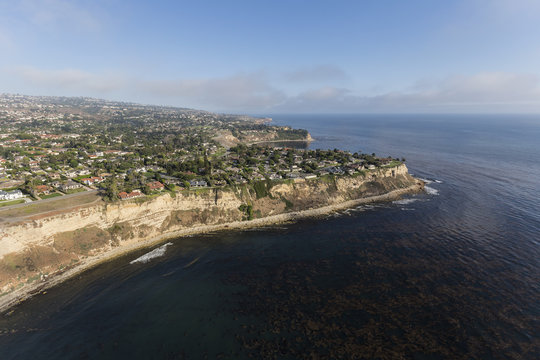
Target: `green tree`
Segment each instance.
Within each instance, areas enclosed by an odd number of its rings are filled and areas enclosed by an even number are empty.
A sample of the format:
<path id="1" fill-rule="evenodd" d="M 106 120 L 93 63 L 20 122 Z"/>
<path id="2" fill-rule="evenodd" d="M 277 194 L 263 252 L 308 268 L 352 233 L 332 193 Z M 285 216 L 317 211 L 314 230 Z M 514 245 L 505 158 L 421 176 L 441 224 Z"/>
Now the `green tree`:
<path id="1" fill-rule="evenodd" d="M 113 178 L 103 183 L 104 193 L 104 198 L 109 201 L 114 201 L 117 199 L 118 193 L 118 186 L 116 181 L 117 180 Z"/>

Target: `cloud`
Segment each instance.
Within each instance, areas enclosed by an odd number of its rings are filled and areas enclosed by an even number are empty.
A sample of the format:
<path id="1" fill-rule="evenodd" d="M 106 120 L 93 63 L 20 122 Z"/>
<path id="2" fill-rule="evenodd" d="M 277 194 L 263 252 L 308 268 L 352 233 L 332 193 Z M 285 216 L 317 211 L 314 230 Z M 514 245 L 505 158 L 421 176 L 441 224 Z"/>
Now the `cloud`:
<path id="1" fill-rule="evenodd" d="M 101 29 L 101 22 L 94 9 L 77 4 L 72 1 L 60 0 L 24 0 L 19 2 L 18 11 L 22 13 L 23 17 L 36 26 L 47 28 L 56 28 L 62 26 L 68 26 L 72 30 L 97 31 Z"/>
<path id="2" fill-rule="evenodd" d="M 250 112 L 500 112 L 540 112 L 540 76 L 533 74 L 520 74 L 497 72 L 450 76 L 445 79 L 420 81 L 403 90 L 376 94 L 362 94 L 350 89 L 328 86 L 314 88 L 294 94 L 287 94 L 285 90 L 273 85 L 264 72 L 241 74 L 227 77 L 180 79 L 139 79 L 112 72 L 96 74 L 75 69 L 46 70 L 29 67 L 19 67 L 3 71 L 23 87 L 49 94 L 80 95 L 142 101 L 147 103 L 166 104 L 191 107 L 217 111 Z"/>
<path id="3" fill-rule="evenodd" d="M 406 90 L 372 95 L 356 95 L 351 90 L 335 88 L 322 88 L 298 94 L 287 99 L 287 101 L 277 106 L 277 111 L 338 112 L 495 112 L 499 111 L 510 112 L 540 112 L 540 77 L 534 74 L 483 73 L 470 76 L 456 75 L 439 81 L 419 82 Z"/>
<path id="4" fill-rule="evenodd" d="M 198 104 L 202 105 L 207 104 L 213 108 L 230 109 L 264 110 L 284 100 L 285 94 L 271 86 L 263 73 L 253 73 L 251 74 L 241 74 L 229 77 L 204 79 L 171 80 L 147 81 L 137 83 L 137 87 L 140 91 L 147 92 L 151 94 L 194 101 Z"/>
<path id="5" fill-rule="evenodd" d="M 536 102 L 540 101 L 539 83 L 540 79 L 536 74 L 519 74 L 496 72 L 491 73 L 482 73 L 469 76 L 458 75 L 450 77 L 430 89 L 424 90 L 423 93 L 427 95 L 432 95 L 442 100 L 466 103 L 470 101 L 489 103 L 530 102 Z"/>
<path id="6" fill-rule="evenodd" d="M 4 72 L 14 77 L 25 86 L 43 89 L 47 91 L 75 93 L 75 95 L 107 96 L 135 97 L 148 102 L 169 103 L 190 107 L 197 106 L 222 110 L 263 111 L 283 101 L 286 97 L 284 93 L 276 89 L 269 84 L 264 73 L 238 74 L 230 77 L 191 79 L 144 80 L 110 72 L 101 74 L 96 74 L 75 69 L 48 70 L 31 67 L 18 67 L 4 70 Z"/>
<path id="7" fill-rule="evenodd" d="M 337 81 L 345 80 L 349 77 L 347 75 L 341 68 L 331 65 L 320 65 L 315 67 L 298 70 L 291 72 L 285 74 L 285 80 L 292 82 L 309 82 L 330 81 L 339 80 Z"/>
<path id="8" fill-rule="evenodd" d="M 91 92 L 103 92 L 107 93 L 121 90 L 127 87 L 128 83 L 127 79 L 121 76 L 109 73 L 98 75 L 80 70 L 76 69 L 46 70 L 27 66 L 25 67 L 21 66 L 5 70 L 6 72 L 18 78 L 27 84 L 44 88 L 70 91 Z"/>

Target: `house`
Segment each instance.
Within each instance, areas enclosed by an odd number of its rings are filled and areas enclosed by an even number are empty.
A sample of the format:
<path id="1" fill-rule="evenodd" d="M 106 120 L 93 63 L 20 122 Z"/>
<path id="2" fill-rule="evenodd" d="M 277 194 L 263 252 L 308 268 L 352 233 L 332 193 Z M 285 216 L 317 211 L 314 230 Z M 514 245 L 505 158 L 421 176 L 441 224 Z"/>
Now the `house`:
<path id="1" fill-rule="evenodd" d="M 333 166 L 323 169 L 325 170 L 332 174 L 337 174 L 339 175 L 344 174 L 344 170 L 339 167 Z"/>
<path id="2" fill-rule="evenodd" d="M 105 180 L 103 177 L 97 176 L 99 177 L 94 177 L 80 179 L 82 180 L 80 181 L 87 185 L 94 185 L 94 184 L 103 182 Z"/>
<path id="3" fill-rule="evenodd" d="M 143 195 L 139 190 L 135 190 L 129 193 L 125 192 L 120 192 L 118 195 L 118 197 L 122 200 L 126 200 L 143 196 Z"/>
<path id="4" fill-rule="evenodd" d="M 243 177 L 237 174 L 234 175 L 229 178 L 236 183 L 242 184 L 247 183 L 247 180 Z"/>
<path id="5" fill-rule="evenodd" d="M 50 192 L 50 187 L 46 185 L 37 185 L 35 188 L 35 193 L 38 194 L 48 195 Z"/>
<path id="6" fill-rule="evenodd" d="M 204 187 L 208 186 L 207 182 L 203 180 L 190 180 L 189 183 L 191 187 Z"/>
<path id="7" fill-rule="evenodd" d="M 364 167 L 362 163 L 358 162 L 359 163 L 354 163 L 349 165 L 348 167 L 358 171 L 364 169 Z"/>
<path id="8" fill-rule="evenodd" d="M 160 182 L 158 181 L 154 181 L 146 184 L 150 189 L 152 191 L 161 191 L 164 189 L 164 185 Z"/>
<path id="9" fill-rule="evenodd" d="M 171 176 L 169 176 L 165 174 L 160 174 L 162 178 L 164 183 L 167 184 L 180 184 L 181 182 L 182 181 L 178 178 Z"/>
<path id="10" fill-rule="evenodd" d="M 298 173 L 290 173 L 286 174 L 286 177 L 290 179 L 295 179 L 300 178 L 300 174 Z"/>
<path id="11" fill-rule="evenodd" d="M 24 196 L 23 194 L 20 190 L 16 190 L 5 192 L 7 191 L 0 190 L 0 200 L 12 200 L 21 198 Z"/>
<path id="12" fill-rule="evenodd" d="M 66 191 L 81 188 L 82 186 L 82 185 L 78 183 L 71 180 L 68 181 L 68 182 L 59 186 L 60 190 L 65 192 Z"/>

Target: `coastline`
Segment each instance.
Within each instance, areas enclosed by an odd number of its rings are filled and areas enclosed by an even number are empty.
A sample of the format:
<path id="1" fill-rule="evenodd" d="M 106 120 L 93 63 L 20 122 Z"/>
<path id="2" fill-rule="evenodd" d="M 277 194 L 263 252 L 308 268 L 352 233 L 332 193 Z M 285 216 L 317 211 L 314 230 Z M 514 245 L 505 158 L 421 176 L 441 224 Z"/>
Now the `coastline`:
<path id="1" fill-rule="evenodd" d="M 278 214 L 246 221 L 236 221 L 222 224 L 194 226 L 188 229 L 184 229 L 153 237 L 143 241 L 129 241 L 109 251 L 84 259 L 72 267 L 57 274 L 52 274 L 44 281 L 23 287 L 0 297 L 0 313 L 9 313 L 9 309 L 41 293 L 50 288 L 60 284 L 66 280 L 84 272 L 100 264 L 125 255 L 136 250 L 153 246 L 171 239 L 189 235 L 207 233 L 222 230 L 244 229 L 260 227 L 288 222 L 293 222 L 305 218 L 321 216 L 336 211 L 345 209 L 364 204 L 396 200 L 407 194 L 422 192 L 424 184 L 421 180 L 416 179 L 416 183 L 406 188 L 397 189 L 384 194 L 351 200 L 336 204 L 293 212 Z"/>
<path id="2" fill-rule="evenodd" d="M 248 143 L 250 145 L 254 145 L 268 143 L 285 143 L 289 142 L 308 143 L 308 144 L 311 142 L 315 140 L 316 139 L 310 138 L 312 139 L 304 139 L 284 140 L 273 140 L 259 141 Z"/>
<path id="3" fill-rule="evenodd" d="M 308 143 L 308 144 L 316 140 L 310 135 L 312 134 L 308 134 L 308 136 L 304 139 L 295 139 L 289 140 L 283 139 L 279 140 L 271 140 L 257 141 L 248 143 L 248 145 L 254 145 L 264 143 L 280 143 L 293 142 Z"/>

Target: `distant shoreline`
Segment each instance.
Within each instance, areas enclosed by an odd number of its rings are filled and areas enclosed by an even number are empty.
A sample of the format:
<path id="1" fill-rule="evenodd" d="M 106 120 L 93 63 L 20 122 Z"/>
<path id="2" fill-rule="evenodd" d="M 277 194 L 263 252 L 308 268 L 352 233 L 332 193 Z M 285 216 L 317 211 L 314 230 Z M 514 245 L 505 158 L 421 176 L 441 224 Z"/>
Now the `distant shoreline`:
<path id="1" fill-rule="evenodd" d="M 249 143 L 249 145 L 259 144 L 264 143 L 277 143 L 296 142 L 300 142 L 309 143 L 316 140 L 309 135 L 309 137 L 305 139 L 285 140 L 268 140 L 253 142 Z"/>
<path id="2" fill-rule="evenodd" d="M 368 203 L 390 201 L 398 199 L 404 195 L 421 192 L 425 184 L 417 179 L 417 183 L 406 188 L 394 190 L 384 194 L 345 201 L 341 203 L 317 208 L 273 215 L 248 221 L 237 221 L 221 224 L 196 226 L 153 237 L 143 241 L 129 241 L 109 251 L 84 259 L 67 270 L 49 276 L 46 281 L 36 283 L 4 295 L 0 299 L 0 313 L 9 313 L 9 309 L 33 297 L 42 293 L 46 290 L 59 284 L 98 265 L 143 248 L 147 248 L 174 238 L 223 230 L 244 229 L 273 225 L 288 222 L 293 222 L 301 219 L 320 216 L 336 211 Z"/>

